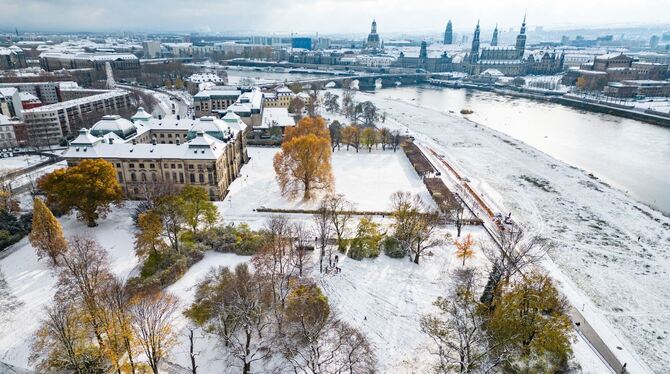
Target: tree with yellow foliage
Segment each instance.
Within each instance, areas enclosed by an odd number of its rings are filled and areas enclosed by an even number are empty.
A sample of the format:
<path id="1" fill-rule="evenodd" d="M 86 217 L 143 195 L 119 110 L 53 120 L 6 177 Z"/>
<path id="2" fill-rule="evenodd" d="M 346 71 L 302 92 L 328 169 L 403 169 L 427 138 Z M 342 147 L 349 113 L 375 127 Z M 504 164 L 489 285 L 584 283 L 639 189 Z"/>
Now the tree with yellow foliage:
<path id="1" fill-rule="evenodd" d="M 328 191 L 332 190 L 333 180 L 332 170 L 330 161 L 331 155 L 330 141 L 326 138 L 312 134 L 295 137 L 290 141 L 282 143 L 282 150 L 275 155 L 273 163 L 277 179 L 283 195 L 294 197 L 302 190 L 304 199 L 310 199 L 312 190 L 319 189 Z"/>
<path id="2" fill-rule="evenodd" d="M 166 244 L 162 237 L 163 233 L 163 222 L 160 215 L 153 210 L 149 210 L 140 214 L 138 218 L 138 226 L 139 230 L 135 233 L 135 248 L 137 256 L 143 258 L 148 256 L 151 254 L 158 255 L 166 246 Z"/>
<path id="3" fill-rule="evenodd" d="M 357 152 L 359 148 L 361 136 L 361 132 L 360 128 L 356 125 L 352 125 L 345 127 L 341 131 L 342 142 L 347 145 L 347 150 L 349 150 L 349 145 L 355 148 Z"/>
<path id="4" fill-rule="evenodd" d="M 77 211 L 79 219 L 85 221 L 89 227 L 94 227 L 98 218 L 103 217 L 110 211 L 110 204 L 121 202 L 123 196 L 121 187 L 116 177 L 115 169 L 110 162 L 99 159 L 85 159 L 79 165 L 57 170 L 41 178 L 38 183 L 39 188 L 47 194 L 47 203 L 56 207 L 63 212 L 68 212 L 73 209 Z"/>
<path id="5" fill-rule="evenodd" d="M 321 117 L 305 117 L 299 121 L 297 125 L 293 127 L 288 127 L 285 132 L 284 139 L 285 142 L 289 142 L 293 139 L 303 135 L 313 134 L 319 137 L 326 138 L 330 142 L 330 132 L 325 123 L 325 120 Z"/>
<path id="6" fill-rule="evenodd" d="M 29 235 L 29 240 L 31 244 L 36 250 L 39 259 L 45 257 L 49 257 L 54 266 L 58 265 L 58 256 L 65 252 L 67 248 L 67 243 L 64 237 L 61 225 L 60 223 L 41 199 L 35 199 L 33 212 L 32 229 Z"/>
<path id="7" fill-rule="evenodd" d="M 6 189 L 2 188 L 0 191 L 0 211 L 5 211 L 11 213 L 19 212 L 20 210 L 19 204 L 10 191 Z"/>
<path id="8" fill-rule="evenodd" d="M 456 256 L 462 260 L 462 266 L 466 266 L 465 265 L 466 260 L 474 256 L 474 251 L 472 248 L 474 244 L 474 241 L 471 234 L 468 234 L 462 241 L 456 240 L 454 243 L 457 249 L 456 252 Z"/>

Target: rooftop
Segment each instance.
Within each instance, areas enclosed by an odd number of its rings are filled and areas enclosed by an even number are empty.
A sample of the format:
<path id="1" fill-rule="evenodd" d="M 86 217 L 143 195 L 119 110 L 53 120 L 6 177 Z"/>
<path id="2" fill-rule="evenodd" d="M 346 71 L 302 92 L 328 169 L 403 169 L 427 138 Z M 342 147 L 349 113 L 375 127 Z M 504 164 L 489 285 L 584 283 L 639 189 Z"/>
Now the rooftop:
<path id="1" fill-rule="evenodd" d="M 103 100 L 117 97 L 129 94 L 129 92 L 124 90 L 114 90 L 108 92 L 76 99 L 51 104 L 31 109 L 24 111 L 24 113 L 34 113 L 50 111 L 67 108 L 95 101 Z"/>

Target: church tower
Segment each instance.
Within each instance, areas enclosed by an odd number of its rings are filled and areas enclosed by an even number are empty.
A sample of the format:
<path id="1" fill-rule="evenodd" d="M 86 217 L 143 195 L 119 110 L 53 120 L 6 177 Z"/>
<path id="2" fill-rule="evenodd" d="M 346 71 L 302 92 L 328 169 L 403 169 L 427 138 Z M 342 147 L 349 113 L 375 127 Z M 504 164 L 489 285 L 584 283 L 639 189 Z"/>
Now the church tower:
<path id="1" fill-rule="evenodd" d="M 517 36 L 515 48 L 517 52 L 517 57 L 518 59 L 522 59 L 524 55 L 525 50 L 526 38 L 527 38 L 526 33 L 526 15 L 524 15 L 524 17 L 520 31 L 519 35 Z"/>
<path id="2" fill-rule="evenodd" d="M 452 44 L 453 42 L 453 33 L 452 22 L 450 19 L 447 24 L 444 36 L 444 43 L 445 45 Z"/>
<path id="3" fill-rule="evenodd" d="M 497 23 L 496 26 L 494 30 L 490 46 L 497 46 L 498 44 L 498 32 Z"/>
<path id="4" fill-rule="evenodd" d="M 474 64 L 478 61 L 479 57 L 480 37 L 480 30 L 479 19 L 474 33 L 470 54 L 470 62 Z"/>

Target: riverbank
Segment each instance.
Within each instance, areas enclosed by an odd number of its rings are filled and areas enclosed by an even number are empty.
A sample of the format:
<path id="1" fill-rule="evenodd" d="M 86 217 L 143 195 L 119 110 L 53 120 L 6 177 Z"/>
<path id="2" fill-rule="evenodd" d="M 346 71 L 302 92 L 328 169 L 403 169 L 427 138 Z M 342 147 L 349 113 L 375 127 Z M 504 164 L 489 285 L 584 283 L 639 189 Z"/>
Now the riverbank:
<path id="1" fill-rule="evenodd" d="M 551 102 L 583 110 L 587 110 L 597 113 L 607 114 L 640 121 L 652 124 L 666 127 L 670 127 L 670 114 L 650 110 L 640 111 L 630 107 L 590 100 L 581 99 L 575 96 L 570 96 L 562 92 L 553 92 L 549 91 L 541 93 L 536 93 L 531 90 L 527 89 L 503 86 L 496 86 L 454 82 L 449 84 L 442 84 L 434 81 L 429 84 L 436 86 L 457 89 L 461 88 L 492 92 L 502 95 L 514 97 L 523 98 L 545 102 Z"/>
<path id="2" fill-rule="evenodd" d="M 593 317 L 601 330 L 609 331 L 618 355 L 638 356 L 655 372 L 664 372 L 663 362 L 670 362 L 670 348 L 665 343 L 670 337 L 670 278 L 666 277 L 670 270 L 670 219 L 636 201 L 625 193 L 591 176 L 588 172 L 560 161 L 504 133 L 470 122 L 458 115 L 417 105 L 416 101 L 407 102 L 374 94 L 357 93 L 358 100 L 370 100 L 387 114 L 387 126 L 398 126 L 408 129 L 468 172 L 467 176 L 478 190 L 492 191 L 498 203 L 531 233 L 547 238 L 554 244 L 548 255 L 564 276 L 566 285 L 574 286 L 574 297 L 585 301 L 580 305 L 593 325 Z M 498 105 L 511 107 L 510 112 L 523 107 L 523 103 L 502 102 Z M 547 118 L 553 114 L 541 107 Z M 563 132 L 572 130 L 563 127 Z"/>

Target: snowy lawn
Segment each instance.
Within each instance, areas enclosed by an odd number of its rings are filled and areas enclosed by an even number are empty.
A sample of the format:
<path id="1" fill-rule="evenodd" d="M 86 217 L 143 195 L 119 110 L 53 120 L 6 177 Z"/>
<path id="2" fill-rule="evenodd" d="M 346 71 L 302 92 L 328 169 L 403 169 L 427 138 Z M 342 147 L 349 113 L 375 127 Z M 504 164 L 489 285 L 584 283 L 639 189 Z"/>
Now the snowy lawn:
<path id="1" fill-rule="evenodd" d="M 425 202 L 432 203 L 432 199 L 421 180 L 402 151 L 394 152 L 390 151 L 374 150 L 370 153 L 363 151 L 356 153 L 352 148 L 349 152 L 344 149 L 333 152 L 332 165 L 335 182 L 335 193 L 344 195 L 347 199 L 355 204 L 355 209 L 359 211 L 390 211 L 390 196 L 397 191 L 404 191 L 420 194 Z M 232 183 L 225 201 L 217 203 L 222 211 L 224 220 L 247 221 L 255 227 L 260 226 L 267 215 L 254 212 L 256 208 L 291 209 L 312 209 L 317 207 L 319 198 L 323 193 L 317 195 L 309 201 L 305 201 L 300 198 L 292 201 L 282 196 L 276 180 L 272 160 L 279 148 L 248 147 L 248 151 L 251 161 L 242 168 L 239 178 Z"/>

